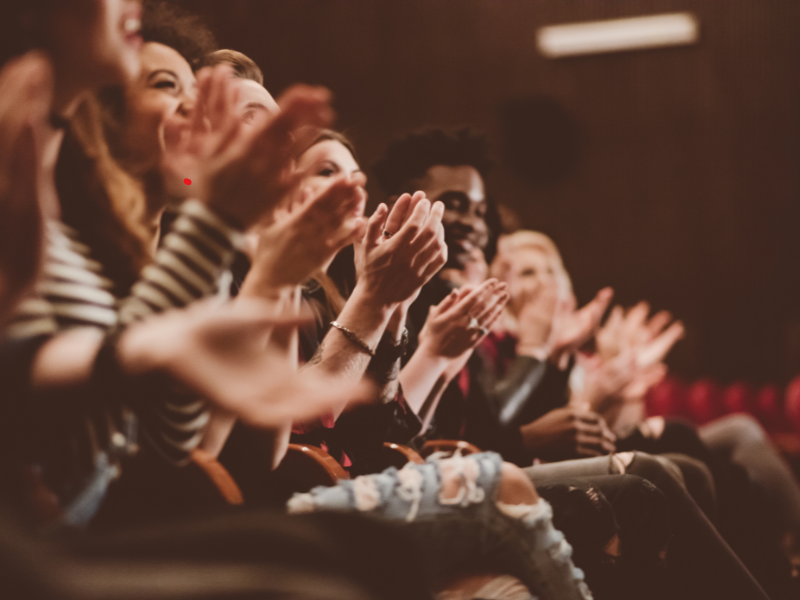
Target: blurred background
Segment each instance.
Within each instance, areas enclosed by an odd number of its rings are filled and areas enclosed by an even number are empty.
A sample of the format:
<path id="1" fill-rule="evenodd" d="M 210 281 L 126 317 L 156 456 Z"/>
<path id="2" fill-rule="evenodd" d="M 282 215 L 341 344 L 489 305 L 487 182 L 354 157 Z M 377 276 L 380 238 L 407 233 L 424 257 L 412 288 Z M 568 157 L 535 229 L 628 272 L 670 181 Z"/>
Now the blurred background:
<path id="1" fill-rule="evenodd" d="M 709 376 L 724 384 L 741 379 L 756 387 L 768 382 L 783 385 L 800 370 L 800 3 L 783 0 L 569 0 L 193 0 L 179 3 L 202 15 L 221 45 L 247 53 L 264 69 L 266 87 L 275 95 L 295 81 L 326 85 L 335 92 L 339 127 L 353 138 L 367 172 L 393 137 L 421 127 L 471 125 L 487 134 L 499 165 L 487 183 L 490 194 L 517 214 L 522 227 L 540 230 L 552 236 L 561 249 L 581 302 L 588 301 L 601 286 L 614 286 L 617 301 L 629 305 L 646 298 L 657 309 L 667 309 L 687 324 L 688 334 L 668 358 L 672 373 L 688 380 Z M 545 25 L 666 13 L 689 10 L 700 22 L 700 41 L 697 45 L 558 59 L 546 59 L 536 48 L 536 30 Z M 384 196 L 370 183 L 372 205 Z"/>

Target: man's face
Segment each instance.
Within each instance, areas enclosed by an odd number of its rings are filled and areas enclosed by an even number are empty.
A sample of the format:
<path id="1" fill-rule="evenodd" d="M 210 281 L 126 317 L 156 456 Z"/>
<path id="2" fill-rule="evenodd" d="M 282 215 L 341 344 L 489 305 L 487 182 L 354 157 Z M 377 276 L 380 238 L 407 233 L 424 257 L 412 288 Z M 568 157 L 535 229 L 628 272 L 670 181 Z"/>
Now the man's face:
<path id="1" fill-rule="evenodd" d="M 476 248 L 483 250 L 488 243 L 489 233 L 485 218 L 487 206 L 483 181 L 478 171 L 473 167 L 465 165 L 457 166 L 436 165 L 429 168 L 423 177 L 413 182 L 415 188 L 424 191 L 432 202 L 438 200 L 444 203 L 445 209 L 442 221 L 444 227 L 446 244 L 448 248 L 448 261 L 445 268 L 463 269 L 469 262 L 472 251 Z"/>

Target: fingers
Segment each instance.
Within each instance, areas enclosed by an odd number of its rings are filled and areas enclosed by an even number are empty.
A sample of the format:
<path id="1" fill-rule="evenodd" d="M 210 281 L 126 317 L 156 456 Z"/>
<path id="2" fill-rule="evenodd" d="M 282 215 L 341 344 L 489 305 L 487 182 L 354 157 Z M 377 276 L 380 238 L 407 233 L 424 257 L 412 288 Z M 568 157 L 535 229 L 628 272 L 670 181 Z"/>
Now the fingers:
<path id="1" fill-rule="evenodd" d="M 593 307 L 593 311 L 597 312 L 595 326 L 599 323 L 609 304 L 613 297 L 614 293 L 613 289 L 610 287 L 605 287 L 598 292 L 594 299 L 590 303 Z"/>
<path id="2" fill-rule="evenodd" d="M 393 234 L 399 231 L 405 221 L 406 214 L 411 201 L 411 194 L 402 194 L 395 202 L 390 211 L 385 224 L 386 231 Z"/>
<path id="3" fill-rule="evenodd" d="M 400 248 L 407 247 L 416 237 L 419 233 L 427 219 L 431 208 L 430 202 L 424 198 L 417 203 L 410 216 L 400 229 L 399 231 L 395 232 L 390 241 L 394 248 Z"/>
<path id="4" fill-rule="evenodd" d="M 375 398 L 376 392 L 374 384 L 363 381 L 348 388 L 330 378 L 311 377 L 305 372 L 302 377 L 297 376 L 288 378 L 276 386 L 273 372 L 273 383 L 265 387 L 261 396 L 248 403 L 239 402 L 235 412 L 242 421 L 254 427 L 272 428 L 287 422 L 306 422 L 347 406 L 367 403 Z"/>
<path id="5" fill-rule="evenodd" d="M 438 241 L 441 221 L 444 211 L 444 203 L 436 201 L 430 206 L 430 210 L 427 215 L 424 223 L 416 237 L 412 241 L 408 248 L 409 252 L 416 254 L 422 252 L 432 244 Z M 424 199 L 427 203 L 423 196 L 418 202 L 420 205 Z"/>
<path id="6" fill-rule="evenodd" d="M 450 311 L 456 316 L 461 316 L 470 315 L 474 307 L 480 302 L 482 298 L 494 288 L 499 282 L 495 279 L 490 279 L 485 282 L 459 299 L 456 305 Z"/>
<path id="7" fill-rule="evenodd" d="M 459 290 L 452 290 L 438 305 L 430 306 L 431 310 L 435 310 L 435 314 L 440 314 L 446 311 L 450 308 L 456 303 L 459 296 Z"/>
<path id="8" fill-rule="evenodd" d="M 647 341 L 649 341 L 659 335 L 672 320 L 672 314 L 668 311 L 662 310 L 657 313 L 646 323 Z"/>
<path id="9" fill-rule="evenodd" d="M 365 238 L 364 238 L 367 249 L 371 249 L 378 245 L 379 242 L 384 230 L 384 226 L 388 213 L 388 208 L 385 204 L 381 203 L 367 222 L 366 229 Z"/>
<path id="10" fill-rule="evenodd" d="M 256 133 L 256 149 L 263 152 L 274 151 L 282 148 L 284 152 L 296 139 L 302 137 L 304 142 L 309 138 L 317 135 L 316 131 L 301 129 L 305 127 L 322 128 L 330 126 L 334 118 L 334 112 L 330 106 L 331 94 L 327 89 L 302 85 L 296 85 L 283 94 L 277 101 L 282 110 L 273 118 L 264 124 Z M 292 133 L 297 134 L 297 138 L 293 137 Z"/>
<path id="11" fill-rule="evenodd" d="M 509 296 L 506 283 L 498 283 L 485 298 L 485 302 L 481 305 L 477 306 L 475 310 L 472 314 L 484 328 L 486 323 L 491 315 L 498 310 L 498 305 L 501 311 L 508 300 Z"/>
<path id="12" fill-rule="evenodd" d="M 638 352 L 637 351 L 636 363 L 639 368 L 644 368 L 652 366 L 662 361 L 673 347 L 685 334 L 685 329 L 682 321 L 675 321 L 668 329 Z"/>
<path id="13" fill-rule="evenodd" d="M 198 133 L 206 131 L 205 119 L 207 110 L 208 100 L 211 93 L 213 70 L 206 68 L 198 72 L 197 77 L 197 101 L 191 115 L 191 127 L 193 132 Z"/>

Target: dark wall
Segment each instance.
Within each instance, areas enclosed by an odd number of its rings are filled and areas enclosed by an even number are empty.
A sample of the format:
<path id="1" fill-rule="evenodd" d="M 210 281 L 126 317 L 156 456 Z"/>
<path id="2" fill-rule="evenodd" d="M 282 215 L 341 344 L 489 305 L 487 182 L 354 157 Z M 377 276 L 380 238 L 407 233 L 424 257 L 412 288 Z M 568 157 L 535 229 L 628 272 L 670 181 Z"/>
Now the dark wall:
<path id="1" fill-rule="evenodd" d="M 421 126 L 472 124 L 488 133 L 499 156 L 507 159 L 489 181 L 492 195 L 518 212 L 525 227 L 542 230 L 558 242 L 583 302 L 603 285 L 612 285 L 623 304 L 647 298 L 657 308 L 667 308 L 686 322 L 690 333 L 670 358 L 675 373 L 689 377 L 712 375 L 724 380 L 779 381 L 800 371 L 800 287 L 795 283 L 799 259 L 800 133 L 800 3 L 783 0 L 613 0 L 195 0 L 188 4 L 205 15 L 223 45 L 246 52 L 264 68 L 267 88 L 276 93 L 295 81 L 328 85 L 335 93 L 340 126 L 354 137 L 365 164 L 375 161 L 391 137 Z M 539 56 L 535 47 L 535 28 L 547 24 L 675 11 L 691 10 L 701 19 L 702 41 L 698 46 L 552 61 Z M 381 193 L 371 185 L 373 199 Z"/>

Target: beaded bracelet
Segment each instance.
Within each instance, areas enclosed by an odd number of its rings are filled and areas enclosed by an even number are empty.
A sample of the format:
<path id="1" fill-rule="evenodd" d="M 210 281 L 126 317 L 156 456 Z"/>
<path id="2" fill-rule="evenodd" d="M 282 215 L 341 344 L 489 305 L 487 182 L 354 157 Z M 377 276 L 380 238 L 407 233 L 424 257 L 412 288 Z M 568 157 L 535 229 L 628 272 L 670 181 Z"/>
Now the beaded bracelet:
<path id="1" fill-rule="evenodd" d="M 362 350 L 367 353 L 373 358 L 376 352 L 372 349 L 352 331 L 345 327 L 337 321 L 332 321 L 331 326 L 337 329 L 348 339 L 356 345 Z"/>

